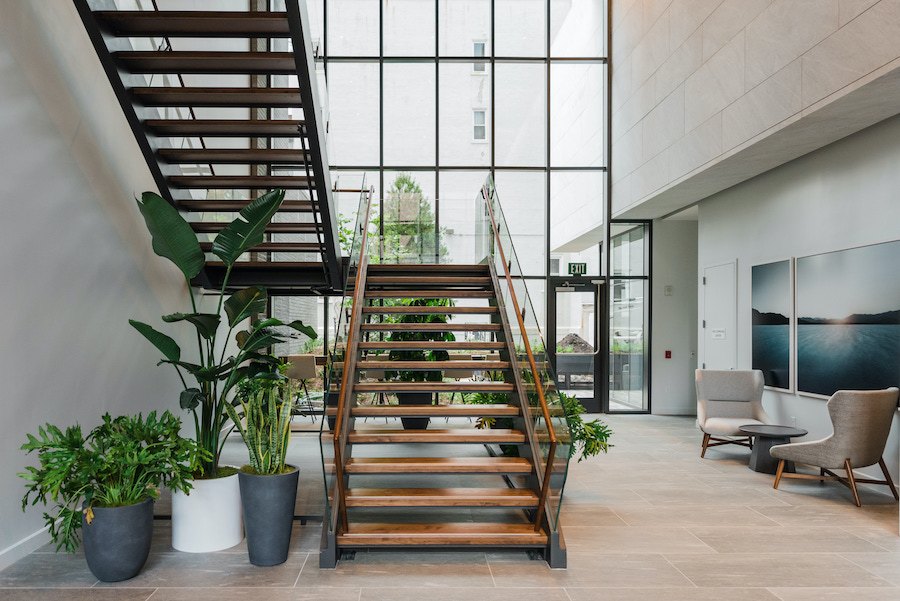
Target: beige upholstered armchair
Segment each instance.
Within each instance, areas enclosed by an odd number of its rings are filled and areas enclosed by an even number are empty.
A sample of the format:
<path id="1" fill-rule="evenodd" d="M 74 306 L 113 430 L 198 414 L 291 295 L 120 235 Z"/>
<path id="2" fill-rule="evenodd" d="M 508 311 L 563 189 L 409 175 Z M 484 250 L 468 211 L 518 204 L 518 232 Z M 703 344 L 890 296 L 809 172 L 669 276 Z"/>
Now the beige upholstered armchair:
<path id="1" fill-rule="evenodd" d="M 776 490 L 782 478 L 795 478 L 820 480 L 837 480 L 851 490 L 855 504 L 861 506 L 856 483 L 888 485 L 895 499 L 900 499 L 882 457 L 883 452 L 891 427 L 893 415 L 897 408 L 900 391 L 896 387 L 883 390 L 867 391 L 838 391 L 826 402 L 834 433 L 820 440 L 779 445 L 771 447 L 771 455 L 779 461 L 774 484 Z M 879 463 L 885 479 L 879 480 L 855 477 L 852 469 L 870 466 Z M 819 475 L 784 472 L 786 460 L 818 467 L 820 471 Z M 833 472 L 834 468 L 846 470 L 846 477 L 842 477 Z"/>
<path id="2" fill-rule="evenodd" d="M 742 425 L 772 423 L 762 407 L 761 401 L 764 384 L 763 373 L 758 370 L 696 370 L 695 375 L 697 394 L 697 416 L 698 424 L 703 433 L 701 458 L 705 457 L 707 448 L 727 444 L 734 444 L 752 448 L 751 438 L 737 430 Z"/>

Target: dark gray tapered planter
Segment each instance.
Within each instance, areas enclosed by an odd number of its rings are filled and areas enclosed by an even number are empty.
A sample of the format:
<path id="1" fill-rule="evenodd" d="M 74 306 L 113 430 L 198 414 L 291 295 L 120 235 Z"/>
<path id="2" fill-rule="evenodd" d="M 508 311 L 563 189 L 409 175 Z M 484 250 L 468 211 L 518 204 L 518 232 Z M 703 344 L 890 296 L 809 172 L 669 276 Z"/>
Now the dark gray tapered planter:
<path id="1" fill-rule="evenodd" d="M 290 473 L 274 475 L 255 475 L 242 471 L 238 473 L 243 510 L 245 533 L 247 539 L 250 563 L 260 566 L 270 566 L 284 563 L 288 555 L 297 491 L 299 470 L 294 468 Z"/>
<path id="2" fill-rule="evenodd" d="M 433 401 L 432 393 L 428 392 L 405 392 L 396 394 L 399 405 L 409 406 L 410 405 L 416 406 L 431 405 Z M 404 430 L 422 430 L 427 429 L 431 419 L 427 417 L 400 417 Z"/>
<path id="3" fill-rule="evenodd" d="M 94 520 L 89 524 L 82 514 L 82 530 L 83 546 L 89 569 L 101 582 L 116 582 L 132 578 L 138 574 L 144 565 L 149 555 L 153 530 L 153 499 L 148 499 L 138 504 L 121 507 L 93 507 Z"/>

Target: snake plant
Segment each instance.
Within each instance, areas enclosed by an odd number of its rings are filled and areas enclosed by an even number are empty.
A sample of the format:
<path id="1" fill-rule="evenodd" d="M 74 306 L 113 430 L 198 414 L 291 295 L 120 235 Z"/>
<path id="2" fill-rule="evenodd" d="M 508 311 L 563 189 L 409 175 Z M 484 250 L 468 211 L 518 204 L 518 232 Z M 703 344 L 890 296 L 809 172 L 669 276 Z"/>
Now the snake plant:
<path id="1" fill-rule="evenodd" d="M 281 474 L 291 470 L 285 466 L 289 440 L 293 401 L 296 391 L 295 385 L 289 380 L 279 380 L 277 385 L 262 389 L 239 400 L 236 405 L 226 404 L 225 409 L 244 441 L 249 451 L 249 466 L 252 473 L 263 475 Z"/>

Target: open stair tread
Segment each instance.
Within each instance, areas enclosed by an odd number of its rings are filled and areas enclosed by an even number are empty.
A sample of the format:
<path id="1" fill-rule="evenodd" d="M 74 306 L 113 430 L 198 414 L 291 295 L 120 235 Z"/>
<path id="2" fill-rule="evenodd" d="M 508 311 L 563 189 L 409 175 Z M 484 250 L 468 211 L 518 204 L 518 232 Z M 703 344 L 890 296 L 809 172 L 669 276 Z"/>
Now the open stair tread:
<path id="1" fill-rule="evenodd" d="M 357 367 L 359 371 L 384 369 L 389 370 L 458 370 L 462 369 L 481 370 L 502 370 L 509 369 L 510 365 L 508 361 L 480 360 L 452 360 L 446 361 L 392 361 L 366 360 L 357 362 Z M 335 367 L 342 368 L 344 363 L 337 363 Z"/>
<path id="2" fill-rule="evenodd" d="M 520 430 L 490 428 L 482 429 L 466 428 L 452 429 L 400 430 L 396 429 L 366 429 L 351 431 L 349 435 L 349 442 L 374 444 L 387 443 L 472 443 L 482 444 L 489 443 L 508 443 L 515 444 L 525 442 L 525 434 Z"/>
<path id="3" fill-rule="evenodd" d="M 338 534 L 338 544 L 347 547 L 420 545 L 447 546 L 542 546 L 547 543 L 547 536 L 543 531 L 535 532 L 533 524 L 524 523 L 507 523 L 464 522 L 460 523 L 435 523 L 425 524 L 403 523 L 399 524 L 383 523 L 351 523 L 349 531 Z"/>
<path id="4" fill-rule="evenodd" d="M 486 404 L 480 405 L 456 404 L 452 405 L 368 405 L 352 407 L 351 414 L 355 417 L 478 417 L 486 416 L 497 417 L 518 416 L 520 411 L 518 406 L 503 404 Z"/>
<path id="5" fill-rule="evenodd" d="M 538 495 L 530 489 L 498 488 L 351 488 L 346 491 L 347 507 L 528 507 L 535 507 L 539 500 Z"/>
<path id="6" fill-rule="evenodd" d="M 151 119 L 143 122 L 144 127 L 155 135 L 176 137 L 183 136 L 224 137 L 251 137 L 255 136 L 278 137 L 297 137 L 305 123 L 300 120 L 265 120 L 233 119 Z"/>
<path id="7" fill-rule="evenodd" d="M 354 457 L 348 460 L 344 470 L 352 474 L 396 474 L 401 473 L 466 474 L 492 473 L 499 474 L 530 474 L 533 470 L 533 464 L 527 458 L 498 456 L 500 457 L 387 457 L 368 458 Z"/>
<path id="8" fill-rule="evenodd" d="M 454 289 L 450 288 L 444 289 L 408 289 L 374 290 L 366 289 L 365 294 L 365 298 L 495 298 L 495 293 L 491 290 Z"/>
<path id="9" fill-rule="evenodd" d="M 164 73 L 206 74 L 268 74 L 289 75 L 296 74 L 296 64 L 293 52 L 203 51 L 121 51 L 112 53 L 115 60 L 122 68 L 133 73 L 159 74 Z"/>
<path id="10" fill-rule="evenodd" d="M 426 276 L 391 275 L 389 276 L 368 276 L 366 283 L 368 285 L 384 285 L 393 284 L 397 285 L 408 284 L 434 285 L 438 284 L 450 286 L 479 286 L 483 287 L 492 285 L 492 281 L 490 277 L 477 276 L 441 276 L 430 274 Z"/>
<path id="11" fill-rule="evenodd" d="M 424 306 L 365 306 L 362 313 L 375 314 L 419 314 L 423 315 L 436 314 L 494 314 L 499 312 L 499 308 L 494 306 L 476 307 L 446 307 Z"/>
<path id="12" fill-rule="evenodd" d="M 409 331 L 424 332 L 457 331 L 461 332 L 470 331 L 501 331 L 501 324 L 480 323 L 367 323 L 361 325 L 362 331 Z"/>
<path id="13" fill-rule="evenodd" d="M 487 381 L 477 382 L 406 382 L 384 381 L 382 382 L 368 382 L 356 383 L 353 388 L 355 392 L 386 392 L 391 393 L 414 392 L 483 392 L 510 393 L 514 391 L 513 383 Z"/>
<path id="14" fill-rule="evenodd" d="M 286 12 L 210 11 L 137 11 L 95 11 L 95 15 L 99 23 L 107 30 L 117 36 L 180 37 L 239 37 L 244 38 L 287 37 L 290 32 Z"/>
<path id="15" fill-rule="evenodd" d="M 507 345 L 503 342 L 458 341 L 457 341 L 369 341 L 357 343 L 358 348 L 362 350 L 382 349 L 389 350 L 496 350 L 504 349 Z"/>

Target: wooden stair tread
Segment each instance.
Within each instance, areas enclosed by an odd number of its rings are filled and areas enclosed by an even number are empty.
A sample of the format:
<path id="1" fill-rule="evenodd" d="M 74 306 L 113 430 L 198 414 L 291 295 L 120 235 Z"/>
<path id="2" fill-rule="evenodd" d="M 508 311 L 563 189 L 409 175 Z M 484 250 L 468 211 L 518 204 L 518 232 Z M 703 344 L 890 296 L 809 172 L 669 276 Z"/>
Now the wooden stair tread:
<path id="1" fill-rule="evenodd" d="M 518 430 L 490 428 L 484 429 L 461 429 L 408 430 L 386 429 L 368 429 L 352 431 L 348 435 L 350 443 L 404 443 L 408 442 L 443 443 L 477 443 L 481 444 L 490 443 L 522 443 L 526 440 L 524 433 Z"/>
<path id="2" fill-rule="evenodd" d="M 392 307 L 366 306 L 362 308 L 363 313 L 376 314 L 420 314 L 424 315 L 433 314 L 491 314 L 500 312 L 498 308 L 494 306 L 478 307 L 457 307 L 395 306 Z"/>
<path id="3" fill-rule="evenodd" d="M 212 189 L 245 189 L 266 190 L 278 188 L 305 190 L 316 184 L 305 176 L 247 176 L 236 175 L 232 176 L 167 176 L 167 182 L 175 188 Z"/>
<path id="4" fill-rule="evenodd" d="M 300 149 L 247 149 L 177 148 L 162 148 L 157 151 L 157 156 L 164 162 L 172 164 L 278 164 L 304 165 L 308 154 Z"/>
<path id="5" fill-rule="evenodd" d="M 386 381 L 382 382 L 365 382 L 353 384 L 353 392 L 475 392 L 510 393 L 514 391 L 514 385 L 510 383 L 489 381 L 477 382 L 403 382 Z"/>
<path id="6" fill-rule="evenodd" d="M 318 243 L 311 242 L 307 243 L 301 242 L 264 242 L 251 248 L 246 252 L 280 252 L 303 253 L 319 253 L 323 250 Z M 201 250 L 209 253 L 212 249 L 212 242 L 200 242 Z M 243 264 L 241 263 L 236 263 L 235 268 Z"/>
<path id="7" fill-rule="evenodd" d="M 492 290 L 446 289 L 423 289 L 389 290 L 371 290 L 367 289 L 365 292 L 365 298 L 494 298 L 495 294 Z"/>
<path id="8" fill-rule="evenodd" d="M 296 63 L 292 52 L 207 51 L 173 51 L 121 51 L 112 53 L 113 57 L 122 68 L 132 73 L 161 74 L 177 73 L 192 74 L 266 74 L 289 75 L 296 74 Z"/>
<path id="9" fill-rule="evenodd" d="M 454 360 L 448 361 L 392 361 L 366 360 L 357 362 L 357 369 L 363 371 L 367 369 L 378 370 L 384 369 L 391 370 L 426 370 L 424 371 L 469 369 L 476 370 L 502 370 L 510 368 L 509 362 L 503 361 L 481 360 Z M 343 363 L 337 363 L 335 367 L 342 368 Z"/>
<path id="10" fill-rule="evenodd" d="M 203 11 L 141 11 L 95 11 L 94 15 L 103 28 L 117 36 L 188 37 L 239 37 L 244 38 L 287 37 L 290 32 L 289 24 L 285 12 Z"/>
<path id="11" fill-rule="evenodd" d="M 489 267 L 485 264 L 445 264 L 423 263 L 419 264 L 397 263 L 381 263 L 368 266 L 370 273 L 375 274 L 383 272 L 393 273 L 396 272 L 407 273 L 411 271 L 450 272 L 470 272 L 489 273 Z"/>
<path id="12" fill-rule="evenodd" d="M 532 463 L 527 459 L 518 457 L 501 457 L 437 457 L 361 458 L 353 457 L 347 462 L 345 469 L 348 473 L 373 474 L 421 473 L 466 474 L 470 473 L 527 474 L 533 471 Z"/>
<path id="13" fill-rule="evenodd" d="M 437 284 L 463 286 L 488 286 L 492 284 L 491 277 L 469 276 L 438 276 L 434 275 L 422 276 L 392 276 L 369 276 L 366 281 L 366 285 L 405 284 L 413 284 L 432 285 Z"/>
<path id="14" fill-rule="evenodd" d="M 160 87 L 135 87 L 130 90 L 133 99 L 136 103 L 144 106 L 167 107 L 191 106 L 218 107 L 289 108 L 302 108 L 302 98 L 299 90 L 294 88 L 248 88 L 186 87 Z"/>
<path id="15" fill-rule="evenodd" d="M 338 533 L 338 545 L 349 547 L 421 545 L 446 546 L 544 546 L 547 542 L 547 536 L 543 531 L 535 532 L 533 524 L 524 523 L 502 523 L 465 522 L 459 523 L 408 524 L 368 523 L 352 523 L 348 532 Z"/>
<path id="16" fill-rule="evenodd" d="M 266 225 L 265 232 L 271 233 L 292 234 L 313 234 L 321 230 L 321 226 L 313 222 L 292 223 L 278 222 L 273 222 Z M 218 232 L 228 226 L 230 222 L 191 222 L 190 224 L 193 230 L 198 233 L 213 233 Z"/>
<path id="17" fill-rule="evenodd" d="M 297 137 L 304 126 L 304 122 L 300 120 L 261 120 L 255 121 L 240 119 L 155 119 L 143 121 L 144 127 L 152 133 L 159 136 L 218 137 Z"/>
<path id="18" fill-rule="evenodd" d="M 488 416 L 495 417 L 518 416 L 520 411 L 518 406 L 504 404 L 456 404 L 452 405 L 359 405 L 351 408 L 351 415 L 355 417 L 477 417 Z"/>
<path id="19" fill-rule="evenodd" d="M 347 489 L 345 498 L 348 507 L 521 507 L 535 507 L 539 500 L 538 495 L 529 489 L 499 488 L 351 488 Z"/>
<path id="20" fill-rule="evenodd" d="M 393 342 L 385 341 L 381 342 L 377 341 L 367 341 L 356 344 L 360 350 L 377 349 L 412 350 L 416 349 L 427 350 L 458 350 L 467 349 L 481 350 L 504 349 L 507 343 L 501 342 L 456 341 L 397 341 Z"/>
<path id="21" fill-rule="evenodd" d="M 244 208 L 250 201 L 246 200 L 179 200 L 176 205 L 181 211 L 202 212 L 238 212 Z M 313 208 L 312 203 L 308 201 L 288 201 L 284 201 L 279 209 L 279 213 L 302 212 L 312 212 Z"/>
<path id="22" fill-rule="evenodd" d="M 481 323 L 365 323 L 360 325 L 363 331 L 424 331 L 428 332 L 451 331 L 501 331 L 501 324 Z"/>

